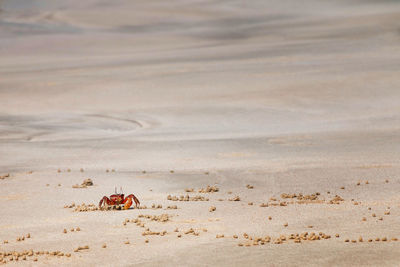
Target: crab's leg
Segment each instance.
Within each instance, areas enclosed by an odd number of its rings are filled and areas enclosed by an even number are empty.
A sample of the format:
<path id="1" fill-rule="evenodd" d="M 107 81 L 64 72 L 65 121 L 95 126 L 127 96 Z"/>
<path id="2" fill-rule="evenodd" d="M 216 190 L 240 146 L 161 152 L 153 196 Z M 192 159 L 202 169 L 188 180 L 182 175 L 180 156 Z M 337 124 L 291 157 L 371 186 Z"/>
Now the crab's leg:
<path id="1" fill-rule="evenodd" d="M 124 209 L 129 209 L 129 208 L 132 204 L 132 198 L 134 201 L 137 208 L 140 204 L 140 201 L 132 194 L 131 194 L 129 195 L 123 200 L 122 204 L 126 204 L 124 205 Z"/>
<path id="2" fill-rule="evenodd" d="M 104 196 L 100 201 L 99 204 L 99 208 L 101 208 L 103 203 L 105 204 L 103 205 L 112 205 L 114 204 L 113 201 L 108 198 L 109 197 Z"/>

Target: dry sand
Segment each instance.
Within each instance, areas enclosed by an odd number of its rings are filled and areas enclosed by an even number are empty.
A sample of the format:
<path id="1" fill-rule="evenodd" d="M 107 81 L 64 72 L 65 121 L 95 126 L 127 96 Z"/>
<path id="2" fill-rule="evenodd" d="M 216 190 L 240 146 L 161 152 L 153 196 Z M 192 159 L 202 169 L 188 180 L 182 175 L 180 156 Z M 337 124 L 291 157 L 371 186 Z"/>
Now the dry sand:
<path id="1" fill-rule="evenodd" d="M 122 266 L 138 265 L 145 266 L 261 266 L 398 266 L 400 259 L 400 236 L 400 45 L 400 2 L 348 0 L 322 1 L 101 1 L 2 0 L 0 7 L 0 253 L 13 250 L 60 251 L 64 256 L 36 255 L 10 262 L 10 256 L 5 257 L 8 265 Z M 101 197 L 114 193 L 114 186 L 123 187 L 125 194 L 134 193 L 148 209 L 78 212 L 63 207 L 72 203 L 97 204 Z M 276 238 L 306 232 L 329 235 L 329 239 L 295 242 Z M 171 215 L 166 223 L 141 217 L 144 228 L 130 221 L 141 215 Z M 281 194 L 313 194 L 319 192 L 316 200 L 281 199 Z M 167 196 L 202 196 L 209 201 L 170 201 Z M 245 232 L 251 237 L 272 237 L 270 243 L 262 241 L 257 245 L 242 236 Z M 95 183 L 87 188 L 72 188 L 88 177 Z M 219 192 L 198 193 L 208 185 L 219 187 Z M 345 200 L 329 204 L 336 194 Z M 86 245 L 90 248 L 73 252 L 77 247 Z M 167 234 L 142 235 L 151 231 Z M 152 210 L 152 204 L 163 206 Z M 241 201 L 229 201 L 237 196 Z M 175 204 L 178 209 L 166 209 Z"/>

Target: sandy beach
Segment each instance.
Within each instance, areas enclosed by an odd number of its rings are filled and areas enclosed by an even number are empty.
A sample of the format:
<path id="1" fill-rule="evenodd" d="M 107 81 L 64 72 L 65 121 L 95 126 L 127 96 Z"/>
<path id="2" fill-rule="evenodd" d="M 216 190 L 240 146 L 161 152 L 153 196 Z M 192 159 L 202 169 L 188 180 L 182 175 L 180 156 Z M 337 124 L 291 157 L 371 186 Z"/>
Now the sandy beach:
<path id="1" fill-rule="evenodd" d="M 301 1 L 288 0 L 220 1 L 102 1 L 1 0 L 0 5 L 0 266 L 212 266 L 399 266 L 400 259 L 400 2 L 359 0 Z M 126 210 L 97 210 L 100 198 L 113 194 L 116 187 L 127 195 L 132 193 L 141 201 L 140 207 Z M 93 182 L 93 186 L 78 186 L 89 177 Z"/>

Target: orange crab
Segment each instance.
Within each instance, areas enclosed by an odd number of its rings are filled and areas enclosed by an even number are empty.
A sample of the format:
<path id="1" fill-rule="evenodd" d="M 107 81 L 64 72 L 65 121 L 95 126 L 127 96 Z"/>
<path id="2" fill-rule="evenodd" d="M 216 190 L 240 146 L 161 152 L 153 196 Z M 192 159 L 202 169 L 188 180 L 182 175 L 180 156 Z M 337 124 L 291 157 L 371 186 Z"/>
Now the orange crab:
<path id="1" fill-rule="evenodd" d="M 99 204 L 99 208 L 110 206 L 118 206 L 122 204 L 124 205 L 123 208 L 125 210 L 130 208 L 134 200 L 136 208 L 140 205 L 140 201 L 137 199 L 135 195 L 131 194 L 126 197 L 125 198 L 121 187 L 121 193 L 117 193 L 117 191 L 115 188 L 115 194 L 111 195 L 109 198 L 105 196 L 100 200 Z"/>

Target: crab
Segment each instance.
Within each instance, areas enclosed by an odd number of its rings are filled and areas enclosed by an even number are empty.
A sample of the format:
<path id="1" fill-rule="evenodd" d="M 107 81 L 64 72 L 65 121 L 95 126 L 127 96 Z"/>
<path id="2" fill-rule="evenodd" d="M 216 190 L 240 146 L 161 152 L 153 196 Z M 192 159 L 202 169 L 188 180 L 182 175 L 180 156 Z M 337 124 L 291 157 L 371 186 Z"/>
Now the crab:
<path id="1" fill-rule="evenodd" d="M 105 196 L 100 200 L 99 204 L 99 208 L 111 206 L 115 206 L 120 207 L 121 204 L 124 204 L 123 209 L 129 209 L 134 201 L 137 209 L 141 202 L 137 199 L 135 195 L 131 194 L 125 197 L 123 193 L 121 187 L 121 193 L 117 193 L 117 189 L 115 187 L 115 194 L 111 195 L 109 198 Z"/>

